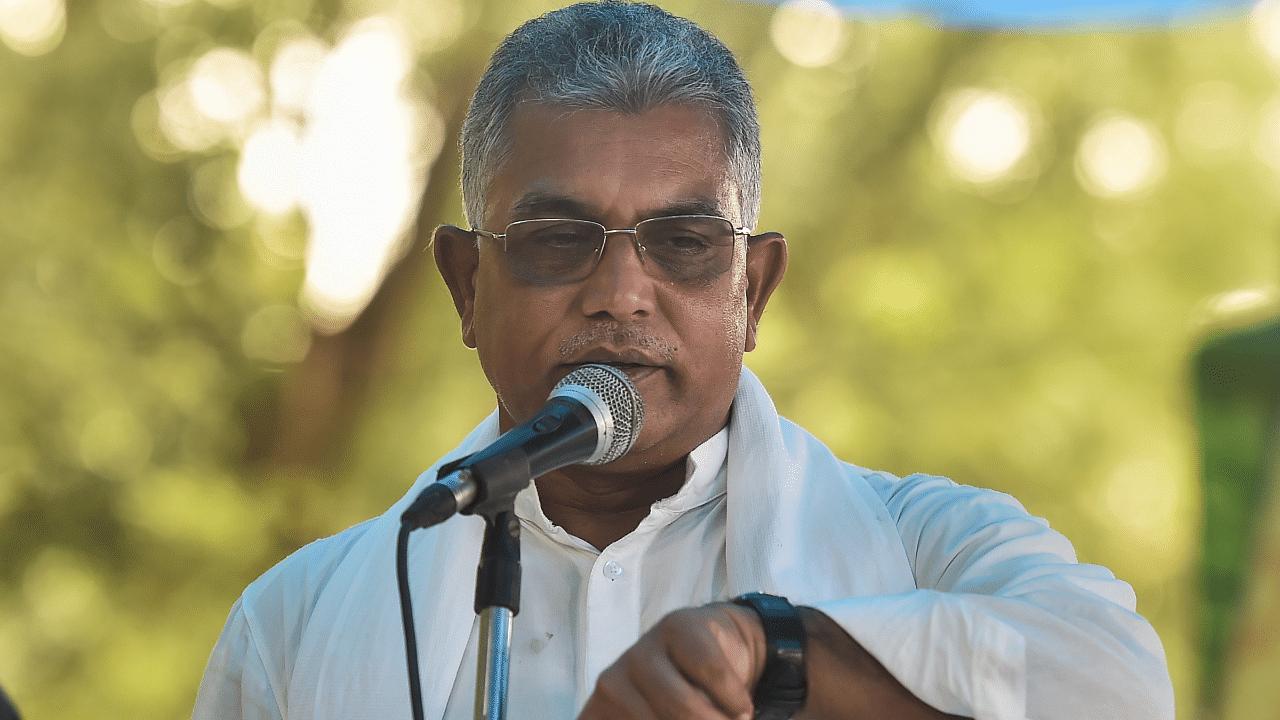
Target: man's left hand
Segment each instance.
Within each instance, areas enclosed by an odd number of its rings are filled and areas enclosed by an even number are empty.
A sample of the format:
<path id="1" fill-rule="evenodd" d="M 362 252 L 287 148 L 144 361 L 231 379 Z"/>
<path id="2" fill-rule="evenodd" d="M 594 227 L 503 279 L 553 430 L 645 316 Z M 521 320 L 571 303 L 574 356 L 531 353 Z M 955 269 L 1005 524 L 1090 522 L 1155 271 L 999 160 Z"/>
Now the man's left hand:
<path id="1" fill-rule="evenodd" d="M 718 603 L 672 612 L 651 629 L 601 675 L 578 720 L 653 720 L 657 718 L 688 718 L 698 720 L 750 720 L 753 711 L 752 691 L 764 667 L 767 645 L 758 619 L 751 610 L 729 603 Z"/>

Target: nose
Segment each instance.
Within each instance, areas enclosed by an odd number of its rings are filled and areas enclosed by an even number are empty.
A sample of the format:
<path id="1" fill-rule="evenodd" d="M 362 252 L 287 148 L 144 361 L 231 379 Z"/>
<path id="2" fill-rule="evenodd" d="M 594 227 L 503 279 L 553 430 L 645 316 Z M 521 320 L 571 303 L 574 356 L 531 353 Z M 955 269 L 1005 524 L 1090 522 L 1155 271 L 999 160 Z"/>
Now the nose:
<path id="1" fill-rule="evenodd" d="M 583 283 L 581 296 L 584 314 L 588 316 L 603 315 L 621 322 L 645 316 L 653 312 L 654 306 L 653 282 L 644 265 L 643 250 L 633 232 L 610 231 L 607 235 L 601 258 L 592 272 Z"/>

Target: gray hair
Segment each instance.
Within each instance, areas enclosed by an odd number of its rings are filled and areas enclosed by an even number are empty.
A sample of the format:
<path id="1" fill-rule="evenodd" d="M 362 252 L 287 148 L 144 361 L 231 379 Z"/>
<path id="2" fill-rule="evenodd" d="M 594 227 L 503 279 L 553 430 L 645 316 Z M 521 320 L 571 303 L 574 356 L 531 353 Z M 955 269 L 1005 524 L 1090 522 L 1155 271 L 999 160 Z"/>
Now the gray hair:
<path id="1" fill-rule="evenodd" d="M 461 139 L 463 200 L 468 221 L 475 227 L 484 222 L 485 200 L 489 186 L 511 151 L 508 124 L 516 104 L 525 100 L 580 109 L 605 109 L 633 115 L 664 105 L 698 105 L 712 110 L 720 124 L 731 174 L 737 185 L 743 225 L 753 228 L 759 211 L 761 166 L 760 130 L 751 88 L 730 49 L 697 25 L 650 4 L 608 0 L 575 4 L 526 22 L 499 45 L 480 81 L 463 124 Z"/>

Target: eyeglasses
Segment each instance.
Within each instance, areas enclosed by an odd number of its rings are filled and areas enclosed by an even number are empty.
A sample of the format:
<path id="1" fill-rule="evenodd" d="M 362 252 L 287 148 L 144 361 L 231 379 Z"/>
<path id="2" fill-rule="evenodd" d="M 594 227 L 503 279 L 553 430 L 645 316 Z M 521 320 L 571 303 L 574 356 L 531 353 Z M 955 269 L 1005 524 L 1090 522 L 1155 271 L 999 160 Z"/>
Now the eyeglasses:
<path id="1" fill-rule="evenodd" d="M 735 227 L 727 218 L 707 215 L 683 215 L 652 218 L 640 222 L 632 229 L 608 229 L 596 222 L 574 219 L 533 219 L 513 222 L 501 233 L 472 229 L 473 233 L 501 242 L 512 274 L 528 283 L 545 285 L 574 283 L 586 279 L 598 264 L 610 234 L 630 234 L 643 263 L 651 276 L 686 283 L 708 280 L 725 272 L 731 267 L 736 236 L 749 236 L 750 229 Z"/>

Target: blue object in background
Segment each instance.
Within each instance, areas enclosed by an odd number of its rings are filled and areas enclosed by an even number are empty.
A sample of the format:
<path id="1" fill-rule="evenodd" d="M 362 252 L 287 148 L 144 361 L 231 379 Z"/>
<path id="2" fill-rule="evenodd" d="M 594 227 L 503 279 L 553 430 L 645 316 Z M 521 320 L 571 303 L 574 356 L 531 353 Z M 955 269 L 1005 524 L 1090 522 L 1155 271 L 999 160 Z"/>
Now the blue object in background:
<path id="1" fill-rule="evenodd" d="M 1056 0 L 1023 2 L 1009 0 L 829 0 L 835 5 L 853 11 L 863 11 L 877 16 L 907 14 L 926 17 L 947 26 L 992 29 L 1056 30 L 1117 28 L 1128 29 L 1184 25 L 1247 14 L 1254 3 L 1243 0 Z"/>

